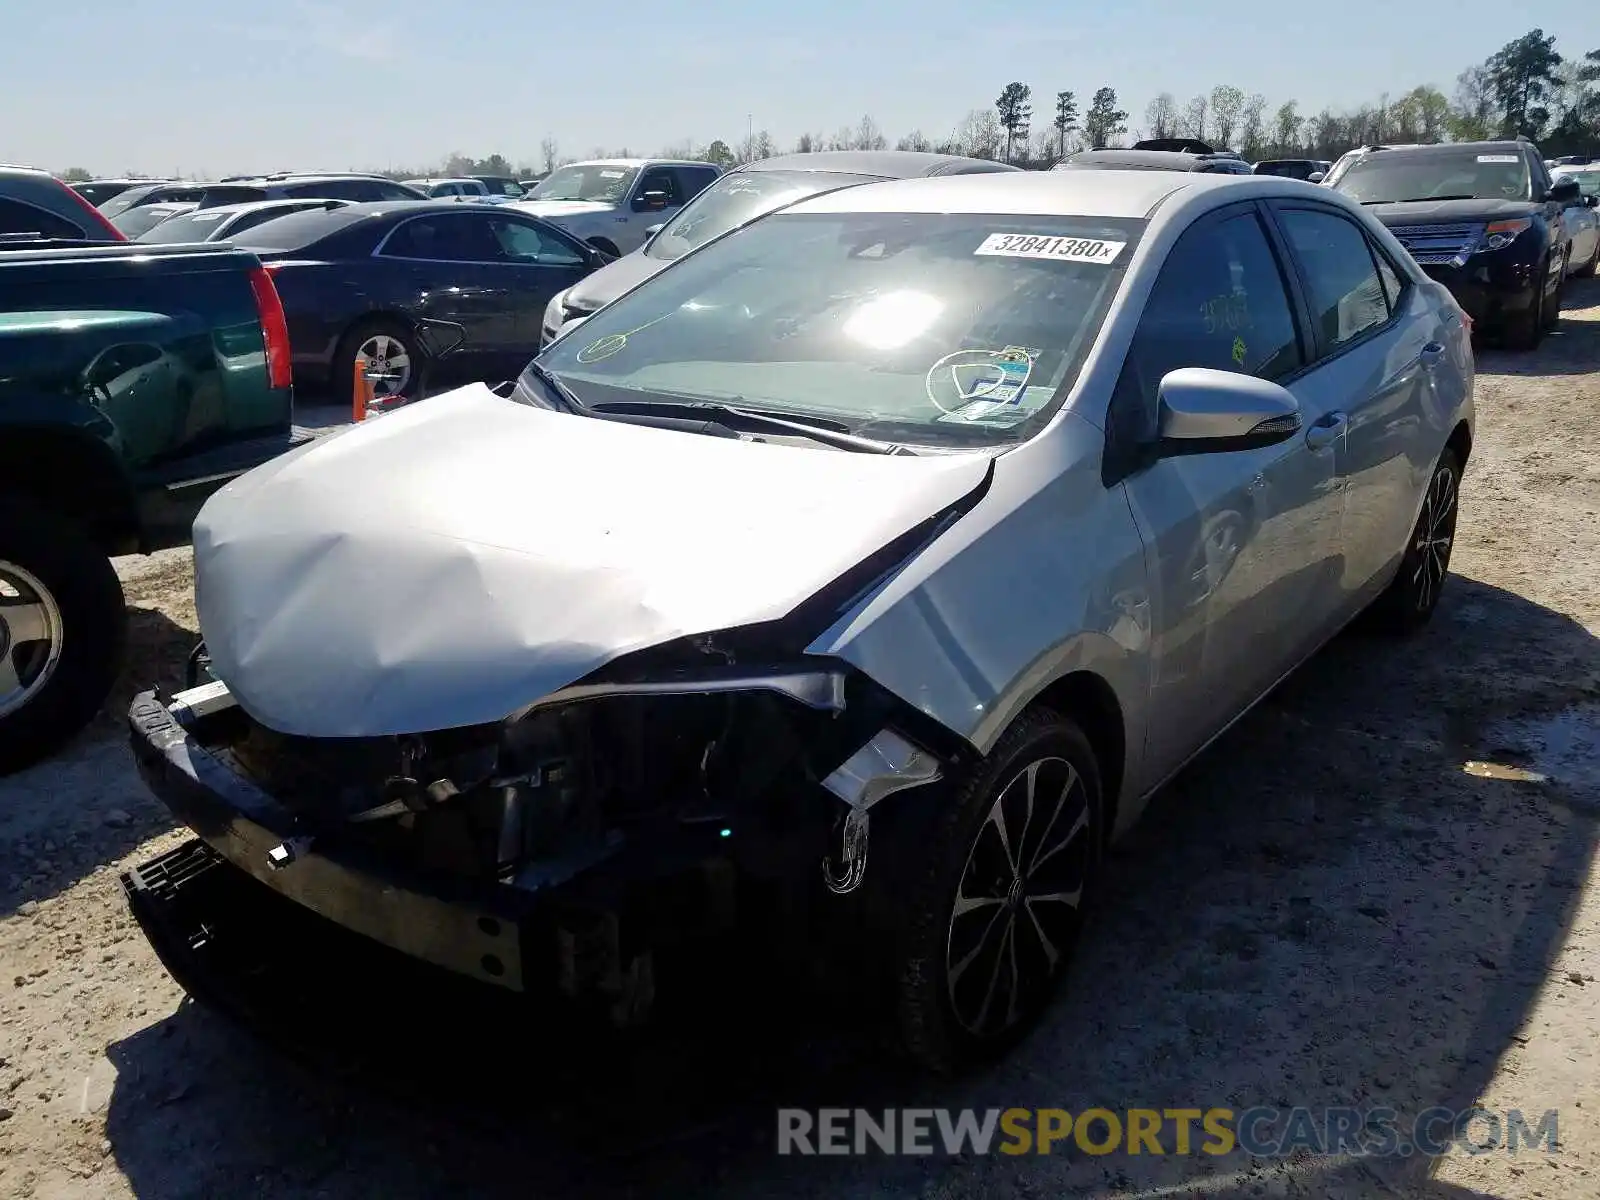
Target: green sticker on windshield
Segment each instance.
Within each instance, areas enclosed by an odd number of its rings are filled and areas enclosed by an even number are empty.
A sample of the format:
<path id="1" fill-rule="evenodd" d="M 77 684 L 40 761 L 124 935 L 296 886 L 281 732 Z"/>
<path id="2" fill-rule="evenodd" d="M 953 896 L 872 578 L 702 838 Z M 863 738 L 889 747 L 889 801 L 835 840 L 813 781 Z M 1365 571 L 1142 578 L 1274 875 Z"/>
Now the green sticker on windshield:
<path id="1" fill-rule="evenodd" d="M 1232 348 L 1232 358 L 1236 365 L 1244 366 L 1247 356 L 1247 348 L 1246 344 L 1241 337 L 1235 337 Z"/>

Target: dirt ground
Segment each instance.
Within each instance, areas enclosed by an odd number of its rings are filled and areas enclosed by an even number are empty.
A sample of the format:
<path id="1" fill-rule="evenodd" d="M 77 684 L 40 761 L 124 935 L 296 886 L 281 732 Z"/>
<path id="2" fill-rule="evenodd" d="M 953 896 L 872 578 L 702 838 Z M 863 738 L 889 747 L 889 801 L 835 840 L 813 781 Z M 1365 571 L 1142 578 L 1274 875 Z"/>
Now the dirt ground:
<path id="1" fill-rule="evenodd" d="M 121 564 L 133 616 L 133 661 L 107 717 L 57 759 L 0 783 L 0 1194 L 9 1197 L 306 1197 L 762 1195 L 958 1199 L 998 1196 L 1600 1197 L 1600 877 L 1595 867 L 1600 774 L 1600 282 L 1571 286 L 1560 331 L 1531 357 L 1485 351 L 1480 360 L 1478 442 L 1468 471 L 1452 579 L 1434 623 L 1399 646 L 1345 634 L 1166 790 L 1115 858 L 1109 899 L 1088 934 L 1069 986 L 1038 1033 L 989 1074 L 954 1085 L 905 1080 L 861 1047 L 805 1040 L 778 1007 L 746 1009 L 738 1037 L 670 1041 L 630 1070 L 610 1064 L 580 1086 L 490 1059 L 460 1085 L 418 1096 L 297 1066 L 182 995 L 129 917 L 117 873 L 183 840 L 134 777 L 119 717 L 136 686 L 175 678 L 195 628 L 187 553 Z M 1436 1161 L 1146 1156 L 780 1158 L 773 1152 L 776 1103 L 871 1106 L 1124 1108 L 1385 1105 L 1412 1117 L 1430 1107 L 1559 1110 L 1560 1152 L 1452 1154 Z M 423 1007 L 411 1024 L 418 1040 L 452 1017 Z M 402 988 L 376 1001 L 401 1013 L 412 997 Z"/>

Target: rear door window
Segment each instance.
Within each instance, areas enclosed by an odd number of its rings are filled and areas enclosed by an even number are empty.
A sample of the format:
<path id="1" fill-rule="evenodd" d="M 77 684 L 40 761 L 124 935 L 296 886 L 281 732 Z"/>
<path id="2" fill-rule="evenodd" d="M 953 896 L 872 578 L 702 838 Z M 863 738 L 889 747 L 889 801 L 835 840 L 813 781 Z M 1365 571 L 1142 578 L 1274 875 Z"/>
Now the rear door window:
<path id="1" fill-rule="evenodd" d="M 0 197 L 0 235 L 80 240 L 86 236 L 84 230 L 63 218 L 31 205 Z"/>
<path id="2" fill-rule="evenodd" d="M 1350 219 L 1325 209 L 1280 209 L 1279 218 L 1293 254 L 1299 264 L 1323 354 L 1334 353 L 1389 320 L 1390 301 L 1366 234 Z"/>

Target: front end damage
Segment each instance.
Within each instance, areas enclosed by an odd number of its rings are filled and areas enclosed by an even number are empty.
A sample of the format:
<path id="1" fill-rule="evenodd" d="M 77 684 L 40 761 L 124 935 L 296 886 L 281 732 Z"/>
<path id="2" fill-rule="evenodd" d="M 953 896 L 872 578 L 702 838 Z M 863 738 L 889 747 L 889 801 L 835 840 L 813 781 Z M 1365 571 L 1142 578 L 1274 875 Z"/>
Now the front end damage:
<path id="1" fill-rule="evenodd" d="M 798 955 L 855 927 L 850 898 L 868 877 L 868 858 L 893 855 L 893 845 L 872 847 L 872 812 L 887 796 L 935 784 L 962 753 L 946 734 L 848 666 L 815 659 L 752 667 L 715 639 L 702 637 L 624 658 L 496 723 L 399 736 L 318 738 L 277 733 L 252 718 L 219 680 L 205 681 L 201 663 L 189 689 L 170 697 L 144 692 L 129 710 L 135 757 L 148 784 L 212 851 L 272 890 L 338 925 L 423 961 L 503 989 L 560 997 L 602 1009 L 616 1024 L 633 1024 L 650 1012 L 660 958 L 706 938 L 760 936 L 778 925 Z"/>

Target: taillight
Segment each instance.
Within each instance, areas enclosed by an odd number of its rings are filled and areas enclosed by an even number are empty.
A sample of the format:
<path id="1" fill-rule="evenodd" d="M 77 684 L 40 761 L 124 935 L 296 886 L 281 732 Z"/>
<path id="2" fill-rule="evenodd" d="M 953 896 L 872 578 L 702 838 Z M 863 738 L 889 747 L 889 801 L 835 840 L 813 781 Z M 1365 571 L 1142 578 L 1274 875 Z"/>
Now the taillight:
<path id="1" fill-rule="evenodd" d="M 284 308 L 268 268 L 258 265 L 250 270 L 249 277 L 263 331 L 265 353 L 270 388 L 288 388 L 292 381 L 291 349 Z"/>
<path id="2" fill-rule="evenodd" d="M 126 236 L 116 227 L 92 204 L 80 193 L 72 187 L 62 184 L 63 190 L 106 232 L 113 241 L 127 241 Z"/>

